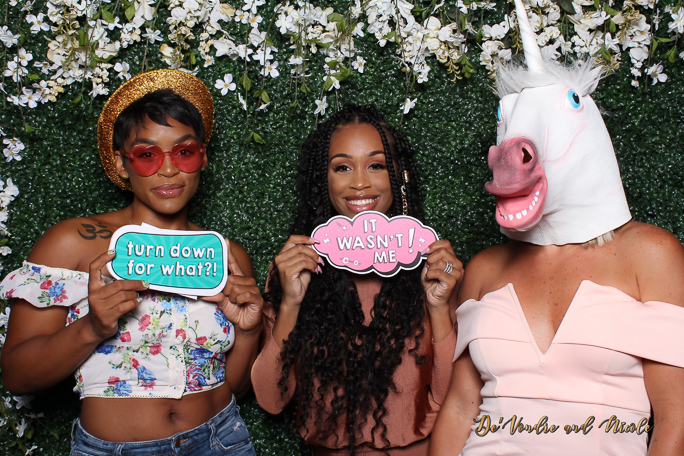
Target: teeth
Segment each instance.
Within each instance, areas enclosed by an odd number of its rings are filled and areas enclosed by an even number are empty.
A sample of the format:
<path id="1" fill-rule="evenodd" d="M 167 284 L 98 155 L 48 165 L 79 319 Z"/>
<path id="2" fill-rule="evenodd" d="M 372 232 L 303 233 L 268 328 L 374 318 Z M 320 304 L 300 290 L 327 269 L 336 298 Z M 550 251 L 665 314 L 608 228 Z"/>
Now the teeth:
<path id="1" fill-rule="evenodd" d="M 514 218 L 519 220 L 523 217 L 527 216 L 528 212 L 529 211 L 525 209 L 513 215 L 512 214 L 506 215 L 500 213 L 502 220 L 513 220 Z M 535 196 L 533 201 L 531 203 L 528 208 L 530 212 L 531 211 L 532 211 L 538 201 L 538 197 L 536 196 Z M 539 192 L 536 192 L 536 195 L 540 195 L 539 194 Z"/>
<path id="2" fill-rule="evenodd" d="M 370 204 L 377 200 L 377 198 L 373 198 L 375 199 L 371 199 L 351 200 L 347 200 L 350 204 L 360 206 L 362 206 Z"/>
<path id="3" fill-rule="evenodd" d="M 538 191 L 534 194 L 537 196 L 539 196 L 540 192 Z"/>

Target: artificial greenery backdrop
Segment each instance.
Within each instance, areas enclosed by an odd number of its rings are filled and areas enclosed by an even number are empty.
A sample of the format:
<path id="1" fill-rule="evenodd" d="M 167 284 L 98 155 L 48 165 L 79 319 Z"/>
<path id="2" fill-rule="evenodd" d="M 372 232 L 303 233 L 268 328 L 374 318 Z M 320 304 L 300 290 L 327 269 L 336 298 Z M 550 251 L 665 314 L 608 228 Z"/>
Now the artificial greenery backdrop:
<path id="1" fill-rule="evenodd" d="M 412 94 L 421 102 L 405 116 L 398 108 L 405 98 L 405 78 L 390 47 L 380 47 L 370 39 L 359 38 L 356 44 L 368 61 L 363 78 L 348 78 L 343 91 L 328 92 L 329 111 L 347 102 L 374 104 L 405 132 L 416 151 L 426 202 L 427 222 L 444 238 L 449 239 L 464 262 L 486 247 L 504 241 L 493 218 L 494 200 L 482 189 L 489 176 L 486 159 L 488 147 L 495 143 L 495 115 L 498 102 L 485 71 L 481 70 L 470 79 L 452 81 L 445 68 L 434 64 L 428 84 L 412 86 Z M 211 89 L 216 103 L 216 128 L 208 150 L 211 165 L 203 174 L 201 187 L 192 203 L 191 219 L 204 228 L 218 231 L 245 247 L 252 257 L 259 285 L 263 288 L 267 267 L 283 244 L 296 203 L 295 170 L 301 141 L 321 118 L 312 114 L 312 109 L 290 109 L 297 90 L 283 69 L 282 76 L 269 82 L 270 107 L 260 112 L 255 121 L 264 144 L 245 140 L 254 125 L 247 126 L 246 115 L 233 95 L 223 97 L 213 84 L 226 73 L 240 74 L 242 61 L 222 60 L 198 73 Z M 20 133 L 24 145 L 23 160 L 0 166 L 0 179 L 11 178 L 21 192 L 12 204 L 8 227 L 12 252 L 4 261 L 5 273 L 18 267 L 45 230 L 62 219 L 119 209 L 130 202 L 131 196 L 108 181 L 98 159 L 96 134 L 97 118 L 106 96 L 71 104 L 81 88 L 69 85 L 66 94 L 31 115 L 32 132 L 24 133 L 25 120 L 13 104 L 0 104 L 0 126 L 6 134 Z M 684 164 L 681 157 L 684 140 L 684 63 L 671 64 L 667 83 L 631 87 L 628 67 L 606 77 L 594 95 L 612 136 L 632 214 L 636 220 L 655 224 L 673 232 L 681 240 L 684 236 Z M 66 385 L 38 395 L 32 404 L 32 413 L 46 416 L 35 420 L 29 442 L 36 445 L 33 455 L 67 455 L 71 422 L 78 414 L 78 402 Z M 241 400 L 242 410 L 259 454 L 284 456 L 306 452 L 288 417 L 272 417 L 261 411 L 252 396 Z M 0 454 L 25 454 L 13 434 L 0 435 Z M 133 74 L 140 68 L 140 50 L 122 50 Z M 27 40 L 23 46 L 37 54 L 44 51 L 44 42 Z M 165 67 L 158 55 L 147 56 L 151 68 Z M 310 106 L 315 97 L 298 94 Z M 106 85 L 113 90 L 121 81 L 113 79 Z"/>

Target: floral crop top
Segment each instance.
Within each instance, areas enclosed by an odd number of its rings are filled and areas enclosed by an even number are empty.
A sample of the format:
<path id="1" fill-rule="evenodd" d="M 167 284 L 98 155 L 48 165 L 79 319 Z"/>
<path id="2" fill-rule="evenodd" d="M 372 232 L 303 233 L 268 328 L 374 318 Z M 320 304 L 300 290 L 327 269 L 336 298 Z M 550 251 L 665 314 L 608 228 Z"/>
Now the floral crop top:
<path id="1" fill-rule="evenodd" d="M 181 398 L 184 394 L 209 390 L 222 384 L 225 379 L 225 357 L 235 338 L 233 325 L 213 303 L 150 291 L 139 293 L 143 299 L 140 305 L 119 320 L 119 330 L 115 335 L 101 343 L 97 348 L 75 371 L 76 385 L 74 389 L 82 397 L 122 397 Z M 66 325 L 71 324 L 88 313 L 88 273 L 24 262 L 22 267 L 8 274 L 0 285 L 0 296 L 6 299 L 13 298 L 23 299 L 37 307 L 64 306 L 69 308 Z"/>

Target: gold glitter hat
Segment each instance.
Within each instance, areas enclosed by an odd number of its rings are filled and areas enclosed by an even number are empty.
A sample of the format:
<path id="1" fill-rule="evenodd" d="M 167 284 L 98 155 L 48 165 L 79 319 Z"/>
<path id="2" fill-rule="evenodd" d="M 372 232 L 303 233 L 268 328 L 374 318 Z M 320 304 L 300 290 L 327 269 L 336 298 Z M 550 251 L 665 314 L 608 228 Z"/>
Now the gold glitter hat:
<path id="1" fill-rule="evenodd" d="M 113 137 L 114 123 L 122 111 L 132 103 L 147 94 L 162 89 L 170 89 L 175 93 L 192 103 L 198 110 L 203 120 L 205 132 L 205 143 L 209 141 L 213 129 L 214 117 L 214 106 L 212 97 L 207 87 L 201 80 L 194 76 L 178 70 L 164 69 L 158 69 L 137 74 L 120 86 L 108 99 L 103 108 L 98 120 L 98 144 L 101 161 L 105 171 L 110 180 L 123 189 L 130 190 L 130 183 L 119 176 L 116 172 L 116 165 L 113 152 Z"/>

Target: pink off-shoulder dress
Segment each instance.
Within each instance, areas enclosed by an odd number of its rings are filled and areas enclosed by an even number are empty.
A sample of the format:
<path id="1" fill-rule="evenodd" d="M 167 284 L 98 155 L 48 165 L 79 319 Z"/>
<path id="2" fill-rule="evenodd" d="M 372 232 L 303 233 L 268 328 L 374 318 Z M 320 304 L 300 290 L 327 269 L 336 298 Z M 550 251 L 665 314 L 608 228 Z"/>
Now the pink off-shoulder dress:
<path id="1" fill-rule="evenodd" d="M 538 348 L 512 284 L 487 294 L 479 301 L 468 300 L 457 309 L 458 337 L 454 360 L 467 348 L 484 383 L 479 416 L 462 451 L 462 456 L 524 455 L 553 456 L 644 456 L 647 451 L 646 424 L 650 415 L 650 405 L 644 382 L 642 358 L 684 368 L 684 308 L 658 301 L 640 302 L 614 287 L 604 286 L 585 280 L 580 285 L 548 350 L 544 354 Z"/>

